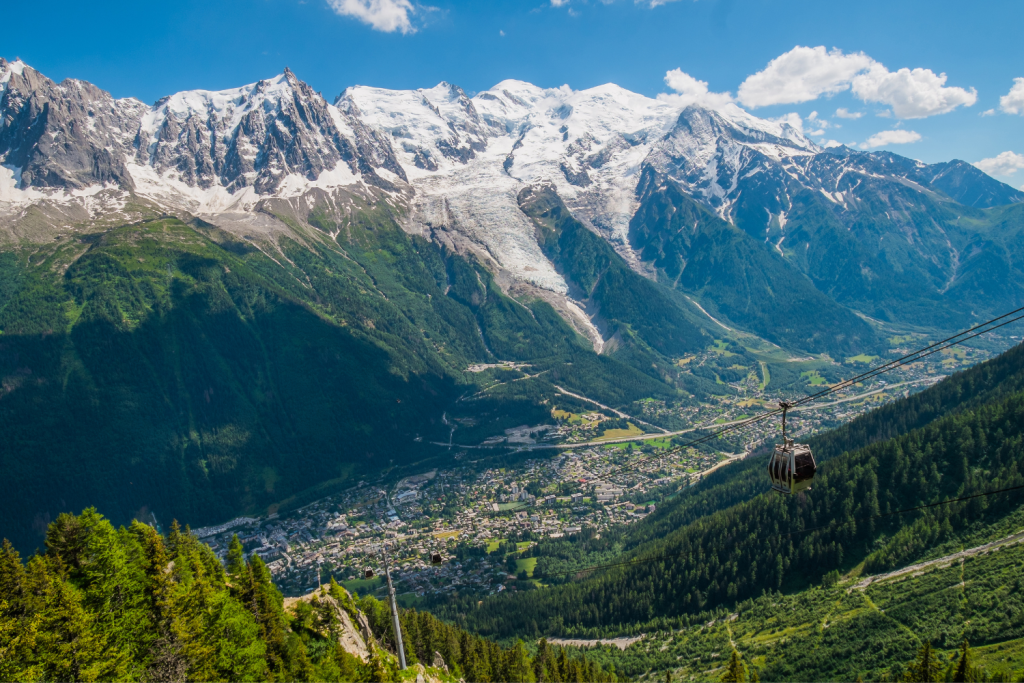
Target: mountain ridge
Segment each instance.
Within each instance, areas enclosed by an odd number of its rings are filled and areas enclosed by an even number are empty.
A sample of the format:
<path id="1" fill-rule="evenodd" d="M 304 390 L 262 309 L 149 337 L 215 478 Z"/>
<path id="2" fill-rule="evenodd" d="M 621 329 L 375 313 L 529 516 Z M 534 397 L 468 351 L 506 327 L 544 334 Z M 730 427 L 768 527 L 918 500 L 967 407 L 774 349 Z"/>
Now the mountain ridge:
<path id="1" fill-rule="evenodd" d="M 1024 200 L 1023 194 L 956 160 L 931 166 L 893 155 L 816 146 L 793 122 L 760 120 L 732 104 L 716 110 L 643 97 L 610 83 L 586 90 L 546 89 L 510 79 L 472 97 L 446 81 L 429 89 L 397 91 L 353 85 L 330 103 L 287 69 L 276 77 L 227 91 L 185 91 L 162 98 L 150 108 L 131 98 L 116 100 L 99 88 L 70 79 L 57 85 L 24 63 L 1 62 L 0 126 L 0 226 L 24 239 L 27 209 L 52 233 L 56 225 L 118 218 L 131 221 L 137 200 L 196 216 L 241 236 L 258 229 L 270 242 L 292 231 L 268 203 L 312 207 L 294 218 L 304 224 L 319 204 L 386 201 L 403 207 L 402 227 L 410 233 L 445 242 L 485 263 L 506 289 L 516 284 L 542 291 L 558 310 L 569 311 L 568 285 L 537 243 L 530 220 L 521 213 L 516 197 L 525 186 L 549 183 L 578 221 L 607 241 L 637 273 L 653 278 L 657 268 L 634 250 L 629 228 L 639 207 L 642 170 L 650 165 L 714 213 L 759 240 L 808 275 L 828 297 L 880 320 L 946 328 L 964 322 L 964 313 L 950 310 L 935 316 L 859 294 L 881 275 L 888 289 L 899 283 L 901 299 L 935 298 L 954 288 L 962 253 L 984 252 L 1017 267 L 999 241 L 979 242 L 953 224 L 963 212 Z M 862 274 L 855 296 L 834 295 L 837 283 L 811 273 L 798 247 L 810 248 L 819 230 L 802 230 L 811 241 L 794 242 L 792 219 L 798 196 L 811 192 L 820 198 L 826 219 L 849 232 L 849 257 L 837 269 Z M 596 326 L 572 312 L 562 314 L 572 326 L 584 326 L 598 349 L 608 340 L 595 337 Z M 753 321 L 742 315 L 728 321 L 751 330 Z M 1020 293 L 1004 292 L 999 303 L 1015 303 Z M 883 241 L 881 248 L 865 248 L 872 239 Z M 944 215 L 933 228 L 930 215 Z M 65 139 L 59 150 L 48 141 Z M 925 201 L 924 211 L 907 208 Z M 832 249 L 832 237 L 818 248 Z"/>

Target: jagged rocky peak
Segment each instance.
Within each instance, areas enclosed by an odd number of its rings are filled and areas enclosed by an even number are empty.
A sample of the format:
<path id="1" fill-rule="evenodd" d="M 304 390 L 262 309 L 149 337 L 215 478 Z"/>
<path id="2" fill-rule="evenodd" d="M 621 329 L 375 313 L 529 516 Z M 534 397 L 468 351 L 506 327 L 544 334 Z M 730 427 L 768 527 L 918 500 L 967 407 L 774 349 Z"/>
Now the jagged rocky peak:
<path id="1" fill-rule="evenodd" d="M 0 163 L 20 169 L 20 187 L 79 189 L 94 185 L 110 183 L 131 189 L 132 180 L 123 161 L 146 106 L 132 98 L 116 100 L 108 93 L 85 81 L 67 79 L 58 84 L 19 60 L 12 62 L 0 61 Z"/>
<path id="2" fill-rule="evenodd" d="M 274 192 L 288 175 L 296 174 L 315 181 L 323 171 L 335 169 L 354 136 L 344 117 L 334 116 L 325 100 L 286 68 L 281 75 L 238 88 L 220 91 L 199 90 L 180 92 L 161 100 L 142 119 L 136 144 L 135 162 L 154 167 L 158 173 L 175 177 L 189 186 L 206 188 L 221 184 L 231 191 L 251 186 L 260 194 Z"/>

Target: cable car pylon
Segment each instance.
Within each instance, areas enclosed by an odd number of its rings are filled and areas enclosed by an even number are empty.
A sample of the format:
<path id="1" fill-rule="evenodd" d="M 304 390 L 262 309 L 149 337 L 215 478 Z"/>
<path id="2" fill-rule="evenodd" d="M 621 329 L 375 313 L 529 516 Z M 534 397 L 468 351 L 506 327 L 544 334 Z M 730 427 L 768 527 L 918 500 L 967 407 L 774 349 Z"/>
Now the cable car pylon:
<path id="1" fill-rule="evenodd" d="M 779 405 L 782 411 L 782 423 L 783 441 L 781 445 L 776 445 L 773 455 L 768 464 L 768 472 L 772 485 L 772 490 L 785 494 L 791 495 L 810 489 L 816 470 L 816 465 L 809 444 L 797 444 L 787 437 L 786 430 L 786 419 L 788 410 L 792 407 L 791 403 L 781 401 Z"/>

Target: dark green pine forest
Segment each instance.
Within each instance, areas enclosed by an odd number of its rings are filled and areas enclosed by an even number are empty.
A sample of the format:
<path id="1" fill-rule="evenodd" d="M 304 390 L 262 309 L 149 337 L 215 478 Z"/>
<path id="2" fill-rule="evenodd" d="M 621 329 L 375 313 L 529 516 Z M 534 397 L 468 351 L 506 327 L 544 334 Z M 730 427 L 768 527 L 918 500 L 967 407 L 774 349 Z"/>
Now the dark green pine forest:
<path id="1" fill-rule="evenodd" d="M 243 558 L 240 544 L 229 554 L 227 570 L 207 546 L 175 524 L 166 538 L 141 521 L 117 529 L 92 508 L 78 516 L 62 513 L 47 529 L 45 550 L 24 561 L 6 540 L 0 550 L 0 681 L 46 681 L 382 681 L 413 680 L 422 668 L 399 672 L 393 635 L 388 607 L 371 597 L 357 599 L 333 581 L 315 594 L 287 606 L 260 557 Z M 617 678 L 594 663 L 558 648 L 542 647 L 531 657 L 521 641 L 507 648 L 443 623 L 429 614 L 402 610 L 401 622 L 408 665 L 432 667 L 438 654 L 443 660 L 426 672 L 436 681 L 515 681 L 550 680 L 613 682 Z M 361 657 L 343 648 L 339 640 L 363 619 L 369 626 L 365 653 Z"/>

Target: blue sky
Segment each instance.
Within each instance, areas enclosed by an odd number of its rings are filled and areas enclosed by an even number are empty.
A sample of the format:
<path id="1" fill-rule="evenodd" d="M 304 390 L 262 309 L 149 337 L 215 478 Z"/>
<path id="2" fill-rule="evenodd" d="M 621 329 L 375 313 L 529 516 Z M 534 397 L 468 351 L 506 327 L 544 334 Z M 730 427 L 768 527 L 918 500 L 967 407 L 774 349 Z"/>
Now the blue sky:
<path id="1" fill-rule="evenodd" d="M 8 3 L 0 56 L 19 57 L 57 81 L 69 76 L 88 80 L 118 96 L 135 96 L 149 103 L 180 89 L 224 89 L 275 75 L 287 66 L 331 100 L 348 85 L 360 84 L 391 88 L 429 87 L 444 79 L 473 93 L 507 78 L 580 89 L 611 82 L 649 96 L 672 92 L 665 75 L 687 97 L 722 102 L 726 93 L 753 114 L 771 119 L 795 112 L 815 139 L 888 149 L 929 162 L 960 158 L 977 163 L 1016 187 L 1024 186 L 1024 79 L 1024 54 L 1024 2 L 866 1 L 839 3 L 754 0 L 550 0 L 485 2 L 389 0 L 181 0 L 171 3 L 50 1 L 42 11 L 36 3 Z M 841 108 L 858 118 L 838 117 Z"/>

